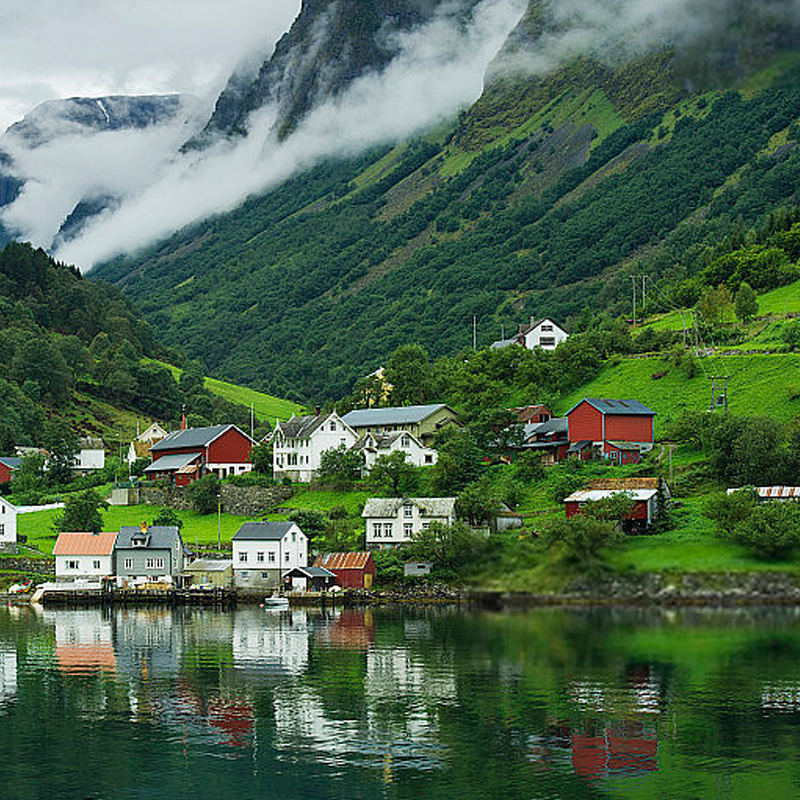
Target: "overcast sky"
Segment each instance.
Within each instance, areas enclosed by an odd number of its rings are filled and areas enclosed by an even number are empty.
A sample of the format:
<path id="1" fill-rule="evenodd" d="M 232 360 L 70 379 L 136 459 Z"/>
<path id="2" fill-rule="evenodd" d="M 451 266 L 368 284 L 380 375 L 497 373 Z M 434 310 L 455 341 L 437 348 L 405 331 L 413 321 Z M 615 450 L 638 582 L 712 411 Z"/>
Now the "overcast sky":
<path id="1" fill-rule="evenodd" d="M 213 98 L 244 54 L 268 51 L 292 23 L 300 8 L 300 0 L 0 0 L 0 133 L 39 103 L 52 98 L 117 94 L 186 93 Z"/>

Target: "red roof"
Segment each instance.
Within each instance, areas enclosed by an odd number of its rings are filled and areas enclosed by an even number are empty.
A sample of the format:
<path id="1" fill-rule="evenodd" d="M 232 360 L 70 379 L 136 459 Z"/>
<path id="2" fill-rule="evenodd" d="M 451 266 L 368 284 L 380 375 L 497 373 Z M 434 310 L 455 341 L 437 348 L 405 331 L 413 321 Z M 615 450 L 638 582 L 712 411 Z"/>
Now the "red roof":
<path id="1" fill-rule="evenodd" d="M 362 570 L 367 568 L 372 557 L 370 552 L 334 552 L 332 553 L 327 553 L 317 557 L 314 566 L 319 567 L 323 567 L 329 570 Z"/>
<path id="2" fill-rule="evenodd" d="M 54 556 L 90 555 L 105 556 L 111 555 L 113 551 L 117 533 L 80 533 L 71 532 L 60 534 L 55 545 L 53 552 Z"/>

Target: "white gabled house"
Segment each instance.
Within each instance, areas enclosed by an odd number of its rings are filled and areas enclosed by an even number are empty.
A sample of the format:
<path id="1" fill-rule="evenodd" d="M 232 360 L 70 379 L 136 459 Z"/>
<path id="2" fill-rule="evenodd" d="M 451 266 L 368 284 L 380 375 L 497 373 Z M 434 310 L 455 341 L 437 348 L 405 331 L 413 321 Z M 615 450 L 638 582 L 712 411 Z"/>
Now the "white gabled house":
<path id="1" fill-rule="evenodd" d="M 455 507 L 456 497 L 434 498 L 406 498 L 371 498 L 367 500 L 362 514 L 366 527 L 366 544 L 368 549 L 383 549 L 400 546 L 410 541 L 412 535 L 427 527 L 434 521 L 446 525 L 452 524 L 456 518 Z"/>
<path id="2" fill-rule="evenodd" d="M 17 523 L 18 509 L 8 501 L 0 497 L 0 552 L 11 553 L 16 553 L 17 535 Z"/>
<path id="3" fill-rule="evenodd" d="M 117 533 L 92 533 L 69 532 L 59 534 L 54 549 L 56 578 L 62 580 L 73 580 L 109 577 L 115 575 L 114 558 Z"/>
<path id="4" fill-rule="evenodd" d="M 532 316 L 529 324 L 519 324 L 516 334 L 509 339 L 500 340 L 493 343 L 492 348 L 498 349 L 516 344 L 531 350 L 536 349 L 553 350 L 569 337 L 568 333 L 551 318 L 537 319 Z"/>
<path id="5" fill-rule="evenodd" d="M 438 457 L 437 451 L 432 448 L 424 446 L 417 437 L 407 431 L 399 431 L 388 434 L 377 434 L 369 433 L 361 437 L 354 445 L 354 449 L 360 450 L 364 455 L 366 472 L 371 469 L 378 457 L 400 451 L 406 453 L 406 462 L 416 467 L 429 466 L 435 464 Z"/>
<path id="6" fill-rule="evenodd" d="M 292 418 L 285 422 L 279 422 L 271 436 L 273 447 L 273 471 L 276 479 L 287 477 L 294 481 L 303 482 L 311 482 L 320 466 L 322 453 L 343 446 L 349 450 L 356 442 L 358 437 L 352 428 L 348 425 L 334 412 L 326 416 L 318 415 L 309 415 Z"/>
<path id="7" fill-rule="evenodd" d="M 234 583 L 237 587 L 256 588 L 280 587 L 283 581 L 283 577 L 297 567 L 306 567 L 308 563 L 308 538 L 295 522 L 276 522 L 245 523 L 232 538 Z"/>

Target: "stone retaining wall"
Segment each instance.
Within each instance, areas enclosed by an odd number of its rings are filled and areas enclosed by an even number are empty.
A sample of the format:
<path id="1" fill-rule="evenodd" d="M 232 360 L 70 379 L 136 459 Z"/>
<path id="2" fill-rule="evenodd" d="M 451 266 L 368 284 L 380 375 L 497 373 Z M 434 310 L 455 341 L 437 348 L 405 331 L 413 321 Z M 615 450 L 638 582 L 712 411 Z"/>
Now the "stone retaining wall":
<path id="1" fill-rule="evenodd" d="M 230 484 L 222 483 L 221 490 L 222 512 L 251 517 L 266 513 L 283 503 L 293 495 L 293 489 L 287 486 L 253 487 L 241 487 Z M 191 506 L 186 497 L 186 488 L 170 486 L 154 487 L 141 487 L 135 490 L 138 495 L 136 502 L 167 507 L 179 510 L 189 510 Z"/>

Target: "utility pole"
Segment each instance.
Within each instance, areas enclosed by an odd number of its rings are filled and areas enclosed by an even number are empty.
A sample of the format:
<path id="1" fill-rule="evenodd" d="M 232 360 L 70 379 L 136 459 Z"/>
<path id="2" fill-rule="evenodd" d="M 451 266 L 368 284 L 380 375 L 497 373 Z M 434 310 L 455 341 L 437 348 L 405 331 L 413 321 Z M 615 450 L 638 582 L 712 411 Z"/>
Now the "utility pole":
<path id="1" fill-rule="evenodd" d="M 473 314 L 473 350 L 477 350 L 477 316 Z"/>
<path id="2" fill-rule="evenodd" d="M 633 298 L 633 311 L 632 322 L 634 326 L 636 323 L 636 289 L 637 275 L 631 276 L 632 280 Z"/>
<path id="3" fill-rule="evenodd" d="M 641 294 L 642 302 L 641 300 L 642 316 L 644 317 L 645 308 L 646 304 L 646 282 L 647 276 L 644 274 L 641 275 L 642 283 L 642 296 Z"/>

